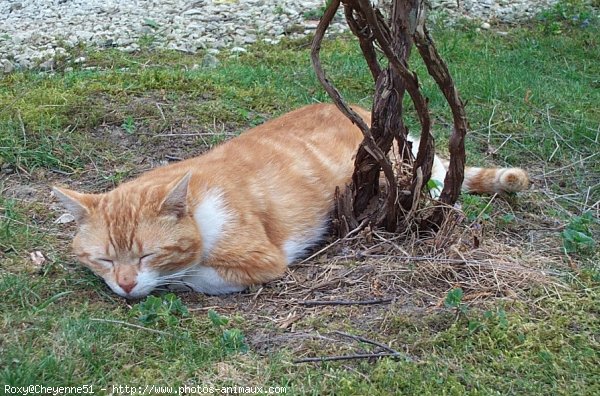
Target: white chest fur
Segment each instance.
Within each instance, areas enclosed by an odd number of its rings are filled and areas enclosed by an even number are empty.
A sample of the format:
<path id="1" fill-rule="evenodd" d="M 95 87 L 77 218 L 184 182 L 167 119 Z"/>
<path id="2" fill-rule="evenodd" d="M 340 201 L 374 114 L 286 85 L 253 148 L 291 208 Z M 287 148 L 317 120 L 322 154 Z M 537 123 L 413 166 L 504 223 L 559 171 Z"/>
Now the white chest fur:
<path id="1" fill-rule="evenodd" d="M 203 199 L 196 207 L 194 211 L 194 218 L 197 224 L 203 243 L 203 259 L 207 259 L 211 254 L 213 250 L 218 243 L 225 235 L 228 225 L 231 221 L 233 216 L 232 212 L 228 209 L 223 194 L 220 190 L 215 188 L 210 190 L 204 195 Z M 224 280 L 217 272 L 214 268 L 198 264 L 185 271 L 185 275 L 181 280 L 195 291 L 210 294 L 225 294 L 244 290 L 245 286 L 234 285 Z"/>
<path id="2" fill-rule="evenodd" d="M 198 226 L 199 231 L 201 235 L 203 244 L 203 258 L 209 257 L 211 252 L 219 241 L 224 236 L 226 226 L 232 220 L 232 214 L 228 209 L 222 192 L 217 189 L 211 189 L 205 195 L 201 203 L 198 204 L 194 211 L 194 218 Z"/>
<path id="3" fill-rule="evenodd" d="M 430 196 L 435 199 L 439 198 L 443 189 L 446 173 L 446 169 L 441 159 L 436 155 L 434 158 L 432 173 L 430 179 L 436 182 L 436 186 L 429 189 Z M 417 157 L 420 141 L 419 139 L 409 134 L 408 139 L 412 144 L 412 152 L 415 158 Z"/>

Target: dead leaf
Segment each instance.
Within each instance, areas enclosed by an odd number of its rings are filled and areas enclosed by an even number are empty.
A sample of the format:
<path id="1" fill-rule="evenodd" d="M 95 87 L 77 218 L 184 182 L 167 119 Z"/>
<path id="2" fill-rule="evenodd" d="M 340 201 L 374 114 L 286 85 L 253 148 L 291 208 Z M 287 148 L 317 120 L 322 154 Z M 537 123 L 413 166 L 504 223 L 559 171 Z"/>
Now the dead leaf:
<path id="1" fill-rule="evenodd" d="M 493 295 L 494 294 L 488 291 L 482 291 L 480 292 L 475 292 L 464 295 L 462 301 L 471 301 L 482 298 L 488 297 Z"/>
<path id="2" fill-rule="evenodd" d="M 302 319 L 303 315 L 297 314 L 296 315 L 293 311 L 284 319 L 278 322 L 278 328 L 282 329 L 286 329 L 291 325 L 298 321 L 298 320 Z"/>
<path id="3" fill-rule="evenodd" d="M 59 224 L 63 224 L 73 222 L 75 219 L 73 215 L 69 213 L 64 213 L 58 218 L 54 221 L 54 223 Z"/>

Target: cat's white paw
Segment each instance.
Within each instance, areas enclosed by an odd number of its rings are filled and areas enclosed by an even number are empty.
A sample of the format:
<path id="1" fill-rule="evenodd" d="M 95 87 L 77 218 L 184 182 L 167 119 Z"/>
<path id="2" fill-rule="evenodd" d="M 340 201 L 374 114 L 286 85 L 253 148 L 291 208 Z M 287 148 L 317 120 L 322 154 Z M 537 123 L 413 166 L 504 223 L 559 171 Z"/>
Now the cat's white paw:
<path id="1" fill-rule="evenodd" d="M 185 276 L 182 281 L 191 287 L 194 291 L 212 295 L 219 295 L 237 292 L 245 290 L 246 286 L 237 285 L 227 281 L 221 277 L 215 269 L 211 267 L 203 266 L 199 265 L 187 271 Z"/>

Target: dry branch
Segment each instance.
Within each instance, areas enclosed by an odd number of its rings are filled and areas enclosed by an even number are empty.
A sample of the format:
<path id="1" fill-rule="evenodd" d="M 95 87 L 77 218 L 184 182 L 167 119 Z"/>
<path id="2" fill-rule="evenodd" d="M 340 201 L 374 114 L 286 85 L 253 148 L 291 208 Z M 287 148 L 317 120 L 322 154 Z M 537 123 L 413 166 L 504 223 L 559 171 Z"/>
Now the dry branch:
<path id="1" fill-rule="evenodd" d="M 320 62 L 319 54 L 326 29 L 328 28 L 340 5 L 340 0 L 333 0 L 327 8 L 316 29 L 314 38 L 311 47 L 311 58 L 313 66 L 316 72 L 317 77 L 329 95 L 343 114 L 347 116 L 353 123 L 359 127 L 366 139 L 370 134 L 370 129 L 363 119 L 353 110 L 346 104 L 338 90 L 333 86 L 327 78 Z"/>
<path id="2" fill-rule="evenodd" d="M 349 118 L 353 123 L 359 127 L 365 137 L 361 146 L 378 164 L 377 172 L 382 169 L 390 186 L 387 202 L 394 202 L 396 195 L 396 189 L 395 176 L 390 162 L 386 154 L 389 148 L 382 150 L 373 137 L 371 130 L 364 121 L 351 107 L 346 104 L 338 90 L 335 88 L 327 78 L 321 64 L 319 55 L 323 38 L 326 30 L 330 24 L 340 4 L 340 0 L 333 0 L 326 10 L 317 27 L 311 47 L 311 58 L 317 77 L 327 92 L 341 112 Z M 352 218 L 351 224 L 358 224 L 356 211 L 350 211 L 350 208 L 337 206 L 341 217 Z M 387 208 L 393 211 L 393 205 L 388 205 Z M 386 210 L 384 206 L 380 211 Z M 351 193 L 350 189 L 347 193 Z"/>
<path id="3" fill-rule="evenodd" d="M 401 59 L 393 49 L 390 41 L 381 25 L 376 13 L 373 9 L 369 0 L 357 0 L 366 19 L 369 24 L 380 47 L 392 67 L 402 78 L 404 85 L 412 100 L 421 125 L 421 133 L 420 144 L 416 160 L 413 166 L 413 171 L 421 167 L 424 179 L 429 181 L 433 164 L 434 148 L 434 142 L 431 133 L 431 121 L 428 108 L 427 101 L 420 91 L 417 76 L 409 71 L 406 65 L 408 60 L 408 52 Z M 397 1 L 394 6 L 392 21 L 399 42 L 412 43 L 410 38 L 414 33 L 417 23 L 417 15 L 410 12 L 415 9 L 415 1 Z M 413 177 L 413 184 L 411 190 L 412 194 L 419 193 L 415 190 L 417 177 Z"/>
<path id="4" fill-rule="evenodd" d="M 374 39 L 368 26 L 360 14 L 355 14 L 352 7 L 348 6 L 344 7 L 345 17 L 351 31 L 358 37 L 360 46 L 374 80 L 376 82 L 382 70 L 377 58 L 376 51 L 373 44 Z"/>
<path id="5" fill-rule="evenodd" d="M 139 325 L 131 323 L 118 320 L 105 319 L 99 318 L 91 318 L 88 320 L 95 322 L 109 323 L 129 327 L 146 331 L 157 334 L 163 335 L 167 335 L 172 336 L 173 334 L 164 331 L 153 329 Z"/>

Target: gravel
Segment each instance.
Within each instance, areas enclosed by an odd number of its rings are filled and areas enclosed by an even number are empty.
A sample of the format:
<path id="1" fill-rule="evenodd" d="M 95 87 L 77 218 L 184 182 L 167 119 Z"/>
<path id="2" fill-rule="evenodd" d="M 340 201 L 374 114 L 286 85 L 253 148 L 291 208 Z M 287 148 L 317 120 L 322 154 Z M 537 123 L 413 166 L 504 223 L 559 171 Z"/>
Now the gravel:
<path id="1" fill-rule="evenodd" d="M 8 73 L 16 69 L 37 67 L 43 70 L 52 70 L 59 61 L 80 64 L 86 62 L 84 57 L 72 57 L 73 48 L 80 46 L 114 47 L 126 52 L 137 52 L 143 44 L 152 47 L 172 49 L 190 53 L 208 49 L 213 50 L 205 61 L 212 68 L 219 64 L 214 55 L 225 49 L 233 53 L 245 53 L 248 46 L 259 41 L 276 44 L 284 37 L 299 38 L 314 31 L 317 21 L 309 19 L 323 6 L 324 0 L 294 1 L 290 0 L 101 0 L 0 0 L 0 72 Z M 450 22 L 462 17 L 479 21 L 482 29 L 490 29 L 494 23 L 513 23 L 528 18 L 558 0 L 461 0 L 460 5 L 454 0 L 431 0 L 433 14 L 445 14 Z M 330 33 L 339 33 L 348 29 L 340 16 L 331 27 Z"/>
<path id="2" fill-rule="evenodd" d="M 511 24 L 530 19 L 542 10 L 550 7 L 558 2 L 558 0 L 460 0 L 460 5 L 457 0 L 431 0 L 433 11 L 444 11 L 448 13 L 451 19 L 463 18 L 470 19 L 475 19 L 487 24 L 494 23 L 498 23 Z"/>

